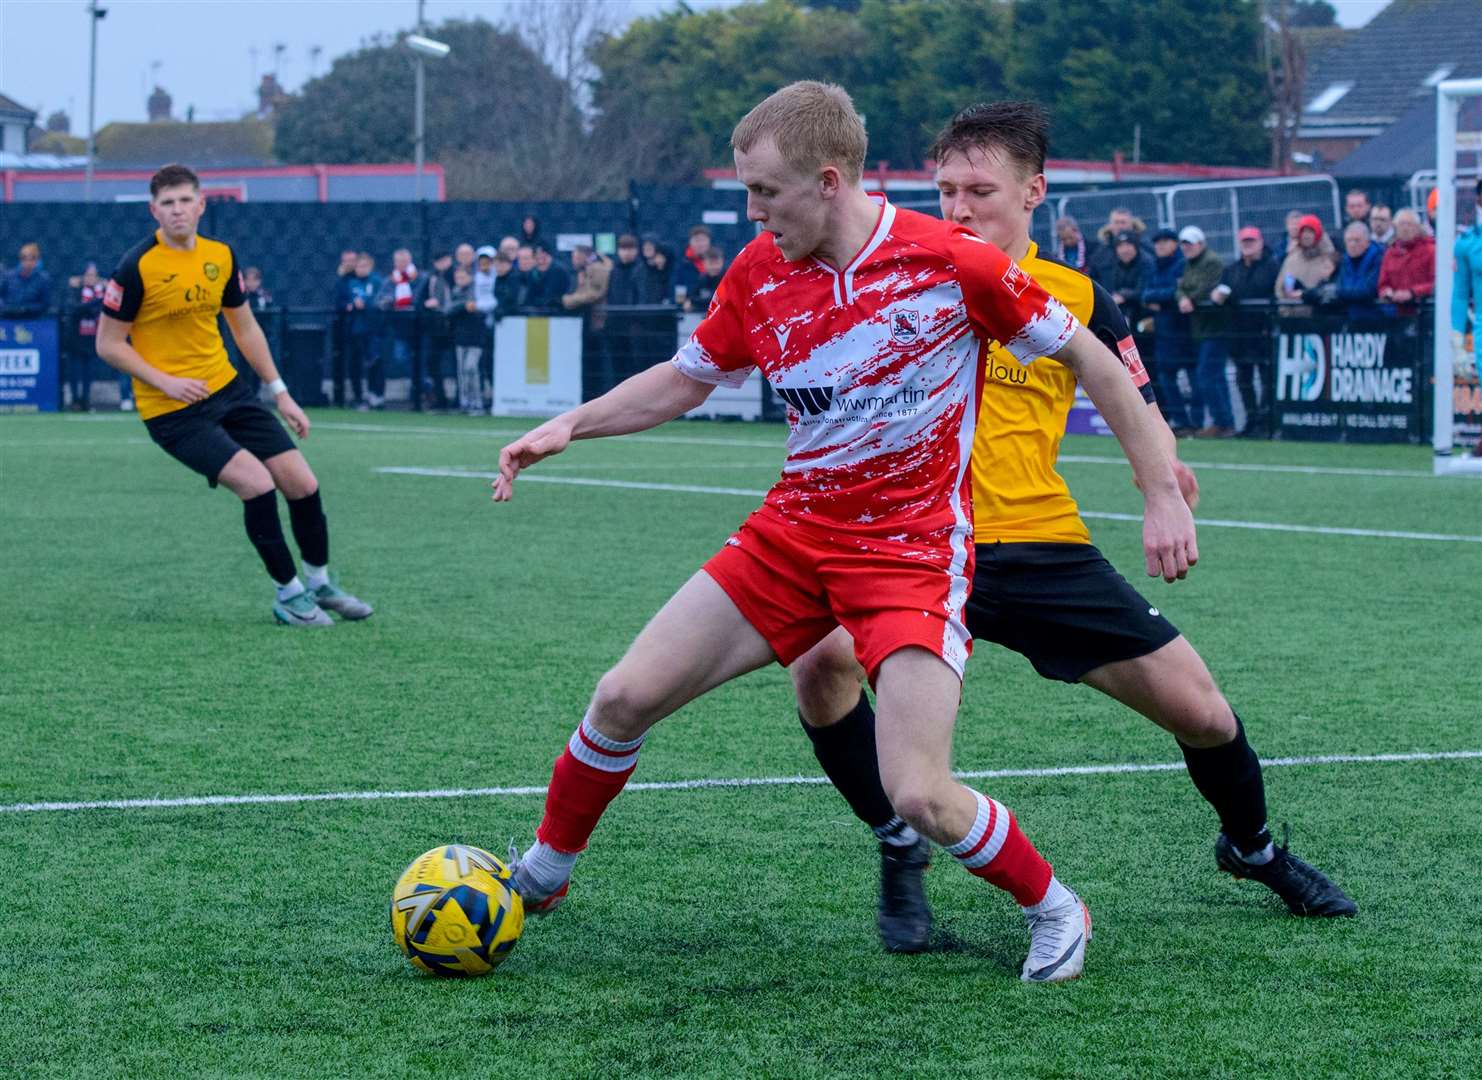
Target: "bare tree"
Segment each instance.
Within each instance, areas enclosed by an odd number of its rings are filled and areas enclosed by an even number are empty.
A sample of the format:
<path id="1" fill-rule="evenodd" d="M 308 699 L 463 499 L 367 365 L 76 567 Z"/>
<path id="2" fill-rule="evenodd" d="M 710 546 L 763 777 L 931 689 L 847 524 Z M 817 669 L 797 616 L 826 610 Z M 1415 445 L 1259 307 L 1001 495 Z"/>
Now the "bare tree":
<path id="1" fill-rule="evenodd" d="M 1264 18 L 1263 57 L 1274 111 L 1271 135 L 1271 167 L 1284 174 L 1290 171 L 1292 147 L 1303 104 L 1306 58 L 1305 47 L 1291 25 L 1288 0 L 1269 0 Z"/>

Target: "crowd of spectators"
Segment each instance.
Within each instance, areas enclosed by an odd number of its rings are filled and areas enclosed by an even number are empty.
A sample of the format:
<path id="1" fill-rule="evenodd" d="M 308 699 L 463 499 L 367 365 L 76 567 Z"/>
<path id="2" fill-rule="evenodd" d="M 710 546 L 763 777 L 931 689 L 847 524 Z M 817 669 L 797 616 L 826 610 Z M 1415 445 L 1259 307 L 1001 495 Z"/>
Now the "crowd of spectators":
<path id="1" fill-rule="evenodd" d="M 1334 233 L 1318 215 L 1293 209 L 1274 238 L 1250 223 L 1238 228 L 1235 259 L 1226 263 L 1197 226 L 1154 228 L 1121 206 L 1089 235 L 1072 216 L 1055 222 L 1054 256 L 1091 276 L 1108 291 L 1137 333 L 1165 414 L 1177 434 L 1219 439 L 1237 434 L 1229 377 L 1231 366 L 1245 424 L 1238 434 L 1261 436 L 1270 431 L 1271 399 L 1264 375 L 1270 358 L 1272 316 L 1335 315 L 1357 324 L 1413 316 L 1434 292 L 1435 239 L 1426 219 L 1412 209 L 1393 211 L 1355 188 L 1344 195 L 1344 224 Z M 342 250 L 331 297 L 333 402 L 366 410 L 384 408 L 388 372 L 411 377 L 413 407 L 486 412 L 491 399 L 495 326 L 508 315 L 570 314 L 583 318 L 584 353 L 600 387 L 612 384 L 672 349 L 674 314 L 705 311 L 728 264 L 705 225 L 691 227 L 682 248 L 654 235 L 619 234 L 608 255 L 585 243 L 557 251 L 535 217 L 526 216 L 516 232 L 480 246 L 467 242 L 434 251 L 425 270 L 409 248 L 396 249 L 383 272 L 370 251 Z M 88 409 L 98 364 L 94 347 L 104 282 L 95 263 L 58 283 L 48 271 L 37 243 L 22 245 L 15 268 L 0 272 L 0 317 L 27 318 L 62 310 L 65 397 L 73 409 Z M 274 298 L 259 268 L 248 265 L 242 271 L 244 295 L 257 312 L 274 312 Z M 129 380 L 118 378 L 121 407 L 133 406 Z"/>
<path id="2" fill-rule="evenodd" d="M 334 403 L 367 410 L 385 408 L 387 368 L 411 374 L 414 407 L 484 413 L 491 399 L 495 327 L 507 315 L 577 315 L 583 319 L 584 352 L 600 386 L 627 376 L 659 352 L 672 351 L 674 314 L 705 310 L 726 267 L 725 256 L 703 224 L 691 227 L 682 254 L 656 236 L 618 235 L 611 256 L 583 242 L 562 253 L 547 241 L 536 218 L 527 216 L 516 233 L 479 247 L 467 242 L 434 252 L 426 271 L 416 265 L 410 249 L 395 250 L 389 274 L 380 275 L 370 252 L 343 251 L 338 264 L 333 304 L 336 315 L 333 373 Z"/>
<path id="3" fill-rule="evenodd" d="M 1055 221 L 1054 257 L 1088 274 L 1107 290 L 1145 343 L 1160 403 L 1177 435 L 1210 438 L 1269 435 L 1271 411 L 1270 391 L 1257 376 L 1269 358 L 1273 309 L 1280 318 L 1330 314 L 1360 324 L 1413 316 L 1434 292 L 1435 238 L 1417 211 L 1373 204 L 1365 191 L 1346 192 L 1339 250 L 1319 216 L 1294 209 L 1286 215 L 1284 232 L 1271 245 L 1259 227 L 1248 223 L 1237 230 L 1237 257 L 1228 263 L 1209 247 L 1199 226 L 1151 230 L 1126 208 L 1116 208 L 1090 238 L 1072 216 Z M 1246 424 L 1238 433 L 1229 392 L 1231 362 Z"/>

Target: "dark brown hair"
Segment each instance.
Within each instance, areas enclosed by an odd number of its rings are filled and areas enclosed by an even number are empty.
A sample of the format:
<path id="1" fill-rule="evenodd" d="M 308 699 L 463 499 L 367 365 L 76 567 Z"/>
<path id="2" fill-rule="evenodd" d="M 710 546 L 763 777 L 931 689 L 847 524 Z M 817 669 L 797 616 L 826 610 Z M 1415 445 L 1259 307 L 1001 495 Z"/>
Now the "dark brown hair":
<path id="1" fill-rule="evenodd" d="M 939 164 L 954 153 L 966 155 L 971 151 L 996 151 L 1017 167 L 1026 178 L 1043 172 L 1048 149 L 1049 116 L 1037 102 L 1025 100 L 1010 100 L 971 105 L 959 111 L 941 131 L 928 149 L 927 156 Z"/>
<path id="2" fill-rule="evenodd" d="M 198 176 L 188 167 L 180 164 L 168 164 L 159 169 L 151 179 L 149 187 L 151 198 L 157 195 L 160 190 L 183 184 L 189 184 L 199 192 L 200 184 Z"/>

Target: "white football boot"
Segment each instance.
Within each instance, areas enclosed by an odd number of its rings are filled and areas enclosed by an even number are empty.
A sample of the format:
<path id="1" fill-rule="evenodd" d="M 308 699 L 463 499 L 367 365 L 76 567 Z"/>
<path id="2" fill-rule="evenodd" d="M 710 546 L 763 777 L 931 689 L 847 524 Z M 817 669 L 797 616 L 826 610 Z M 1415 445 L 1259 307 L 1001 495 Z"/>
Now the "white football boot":
<path id="1" fill-rule="evenodd" d="M 1026 915 L 1031 938 L 1030 950 L 1022 968 L 1021 979 L 1026 982 L 1056 982 L 1074 979 L 1081 975 L 1084 967 L 1086 946 L 1092 935 L 1092 921 L 1087 906 L 1072 892 L 1069 901 L 1047 911 Z"/>

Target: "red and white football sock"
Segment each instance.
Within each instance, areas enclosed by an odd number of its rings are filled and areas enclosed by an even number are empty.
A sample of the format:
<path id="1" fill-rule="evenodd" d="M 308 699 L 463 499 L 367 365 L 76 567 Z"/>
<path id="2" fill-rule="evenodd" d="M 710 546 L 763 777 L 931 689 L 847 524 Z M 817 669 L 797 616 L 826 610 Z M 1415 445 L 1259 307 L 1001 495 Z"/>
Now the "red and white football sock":
<path id="1" fill-rule="evenodd" d="M 624 742 L 602 735 L 586 716 L 555 763 L 546 801 L 544 817 L 536 833 L 537 842 L 521 859 L 521 872 L 541 887 L 557 888 L 566 880 L 578 853 L 585 849 L 591 835 L 609 803 L 618 795 L 634 770 L 644 737 Z"/>
<path id="2" fill-rule="evenodd" d="M 1051 867 L 1019 828 L 1012 812 L 995 800 L 973 791 L 978 807 L 974 824 L 962 840 L 945 848 L 946 852 L 958 860 L 969 872 L 1012 894 L 1021 907 L 1031 908 L 1058 897 L 1051 885 L 1057 885 Z"/>

